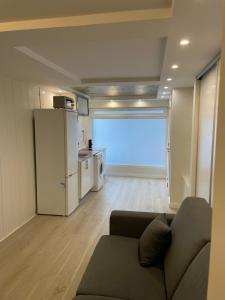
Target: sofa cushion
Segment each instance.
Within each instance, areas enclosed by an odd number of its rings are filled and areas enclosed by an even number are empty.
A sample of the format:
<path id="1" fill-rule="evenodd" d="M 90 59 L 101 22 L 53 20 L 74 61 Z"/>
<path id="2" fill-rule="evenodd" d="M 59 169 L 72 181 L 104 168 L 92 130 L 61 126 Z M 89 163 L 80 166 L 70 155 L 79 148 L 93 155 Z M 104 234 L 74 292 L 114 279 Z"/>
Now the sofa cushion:
<path id="1" fill-rule="evenodd" d="M 77 292 L 77 295 L 93 295 L 123 299 L 136 300 L 144 300 L 148 299 L 161 300 L 165 300 L 166 298 L 164 280 L 164 274 L 162 270 L 162 266 L 158 266 L 146 268 L 140 266 L 138 258 L 138 249 L 139 239 L 117 236 L 103 236 L 100 240 L 91 259 Z"/>
<path id="2" fill-rule="evenodd" d="M 164 265 L 166 286 L 168 299 L 172 299 L 172 297 L 181 280 L 189 266 L 201 249 L 210 241 L 211 227 L 211 208 L 205 200 L 200 198 L 186 198 L 180 208 L 171 225 L 172 233 L 172 242 L 165 256 Z"/>
<path id="3" fill-rule="evenodd" d="M 209 260 L 210 246 L 209 242 L 200 252 L 195 258 L 191 264 L 188 268 L 183 277 L 177 288 L 173 297 L 173 300 L 181 300 L 179 299 L 186 300 L 203 300 L 207 299 L 208 274 L 209 270 Z"/>
<path id="4" fill-rule="evenodd" d="M 79 295 L 81 296 L 77 296 L 72 300 L 124 300 L 126 299 L 107 297 L 102 296 L 86 295 Z"/>
<path id="5" fill-rule="evenodd" d="M 163 261 L 165 253 L 168 247 L 171 242 L 171 228 L 167 225 L 167 221 L 164 216 L 159 216 L 154 219 L 147 227 L 143 233 L 140 239 L 139 244 L 139 261 L 142 266 L 151 266 L 155 264 Z"/>

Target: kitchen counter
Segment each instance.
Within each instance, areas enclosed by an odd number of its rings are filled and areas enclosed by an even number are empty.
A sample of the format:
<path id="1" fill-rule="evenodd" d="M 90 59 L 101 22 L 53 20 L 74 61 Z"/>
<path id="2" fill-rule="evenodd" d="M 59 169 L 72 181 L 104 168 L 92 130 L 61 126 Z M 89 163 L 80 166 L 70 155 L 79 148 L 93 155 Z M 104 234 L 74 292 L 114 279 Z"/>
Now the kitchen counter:
<path id="1" fill-rule="evenodd" d="M 79 155 L 78 158 L 79 161 L 83 161 L 93 156 L 93 153 L 91 152 L 87 155 Z"/>
<path id="2" fill-rule="evenodd" d="M 89 154 L 85 155 L 79 155 L 78 157 L 79 161 L 83 161 L 91 157 L 99 152 L 101 152 L 105 153 L 106 148 L 105 150 L 105 148 L 100 148 L 98 149 L 91 149 L 93 150 L 84 149 L 85 151 L 89 151 Z"/>

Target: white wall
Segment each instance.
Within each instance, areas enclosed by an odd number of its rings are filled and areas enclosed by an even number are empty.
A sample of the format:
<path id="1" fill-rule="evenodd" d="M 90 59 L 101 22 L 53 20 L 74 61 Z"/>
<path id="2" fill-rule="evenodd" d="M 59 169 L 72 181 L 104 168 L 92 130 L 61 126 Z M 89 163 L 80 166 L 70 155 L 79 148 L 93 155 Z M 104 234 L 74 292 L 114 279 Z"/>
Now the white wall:
<path id="1" fill-rule="evenodd" d="M 217 104 L 217 91 L 218 73 L 218 69 L 219 65 L 217 65 L 212 69 L 204 76 L 200 82 L 199 114 L 198 135 L 198 150 L 197 163 L 196 186 L 196 196 L 204 198 L 208 201 L 211 199 L 212 179 L 212 174 L 214 147 L 215 123 L 215 112 Z"/>
<path id="2" fill-rule="evenodd" d="M 57 93 L 48 88 L 44 88 L 31 84 L 17 81 L 0 76 L 0 241 L 9 235 L 28 221 L 35 215 L 36 207 L 35 172 L 34 145 L 33 118 L 33 109 L 40 108 L 47 108 L 52 107 L 52 99 L 53 95 L 57 95 Z M 84 130 L 84 137 L 80 134 L 81 140 L 80 145 L 85 147 L 90 135 L 89 123 L 89 117 L 79 117 L 80 131 Z M 69 96 L 73 96 L 71 93 Z"/>
<path id="3" fill-rule="evenodd" d="M 216 139 L 215 158 L 214 177 L 213 179 L 214 185 L 212 197 L 213 203 L 212 237 L 210 261 L 209 283 L 208 290 L 208 300 L 225 299 L 225 289 L 224 285 L 225 271 L 225 201 L 225 185 L 224 181 L 225 175 L 225 83 L 224 85 L 225 79 L 225 22 L 224 24 L 224 30 L 223 47 L 221 67 L 220 78 L 220 86 L 218 108 L 217 122 Z"/>
<path id="4" fill-rule="evenodd" d="M 79 136 L 78 134 L 79 144 L 79 149 L 86 148 L 88 147 L 88 140 L 91 139 L 92 135 L 91 128 L 91 124 L 90 117 L 88 116 L 78 116 L 78 130 Z"/>
<path id="5" fill-rule="evenodd" d="M 164 179 L 166 178 L 166 171 L 164 168 L 154 167 L 141 166 L 129 165 L 117 165 L 107 164 L 105 167 L 105 173 L 106 175 L 119 176 L 132 177 L 145 178 Z"/>
<path id="6" fill-rule="evenodd" d="M 39 108 L 39 88 L 31 84 L 16 81 L 2 77 L 0 77 L 0 241 L 25 223 L 35 215 L 36 200 L 35 195 L 35 178 L 34 155 L 33 124 L 33 108 Z"/>
<path id="7" fill-rule="evenodd" d="M 137 100 L 94 100 L 90 101 L 90 109 L 99 109 L 122 108 L 151 108 L 168 107 L 169 105 L 169 101 L 167 100 L 156 100 L 158 101 L 152 100 L 141 100 L 135 99 Z"/>
<path id="8" fill-rule="evenodd" d="M 191 145 L 192 122 L 193 102 L 193 88 L 178 88 L 173 90 L 172 98 L 171 102 L 170 119 L 170 145 L 171 149 L 170 156 L 170 206 L 176 208 L 180 205 L 187 193 L 189 186 L 190 167 Z"/>

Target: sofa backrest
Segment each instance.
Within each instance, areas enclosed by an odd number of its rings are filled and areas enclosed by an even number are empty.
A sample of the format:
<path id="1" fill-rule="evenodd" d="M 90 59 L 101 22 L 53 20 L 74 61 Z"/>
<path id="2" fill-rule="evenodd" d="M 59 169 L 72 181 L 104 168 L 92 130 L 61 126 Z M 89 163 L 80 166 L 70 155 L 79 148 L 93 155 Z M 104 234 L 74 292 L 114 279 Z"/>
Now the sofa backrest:
<path id="1" fill-rule="evenodd" d="M 209 267 L 210 242 L 201 249 L 201 251 L 197 255 L 189 266 L 187 270 L 181 280 L 176 290 L 172 299 L 175 300 L 206 300 L 207 298 L 208 275 Z"/>
<path id="2" fill-rule="evenodd" d="M 166 254 L 164 262 L 165 280 L 168 300 L 169 299 L 177 300 L 180 293 L 183 293 L 190 282 L 188 279 L 191 273 L 194 276 L 199 276 L 194 272 L 197 272 L 196 267 L 202 260 L 206 260 L 207 256 L 204 249 L 208 249 L 211 235 L 211 208 L 205 200 L 200 198 L 186 198 L 182 204 L 171 225 L 172 231 L 172 242 Z M 190 297 L 190 293 L 188 299 L 194 300 L 195 298 Z M 206 298 L 198 298 L 198 300 L 203 300 Z M 205 253 L 202 259 L 202 252 Z M 181 297 L 180 299 L 186 299 Z"/>

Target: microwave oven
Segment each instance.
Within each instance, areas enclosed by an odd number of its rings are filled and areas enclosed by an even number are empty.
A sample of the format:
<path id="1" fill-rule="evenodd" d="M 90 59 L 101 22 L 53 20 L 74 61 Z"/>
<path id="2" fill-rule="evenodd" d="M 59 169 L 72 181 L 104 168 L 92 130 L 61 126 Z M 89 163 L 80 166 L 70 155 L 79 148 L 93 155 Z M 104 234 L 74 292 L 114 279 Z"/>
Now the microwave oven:
<path id="1" fill-rule="evenodd" d="M 74 105 L 74 100 L 72 98 L 65 96 L 53 96 L 53 107 L 56 108 L 73 109 Z"/>

